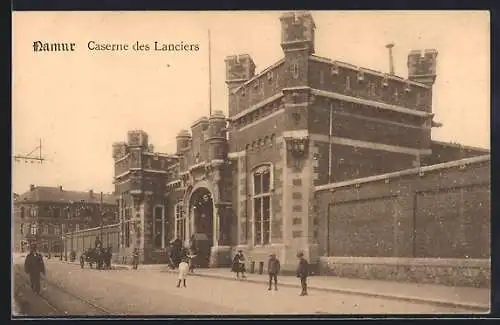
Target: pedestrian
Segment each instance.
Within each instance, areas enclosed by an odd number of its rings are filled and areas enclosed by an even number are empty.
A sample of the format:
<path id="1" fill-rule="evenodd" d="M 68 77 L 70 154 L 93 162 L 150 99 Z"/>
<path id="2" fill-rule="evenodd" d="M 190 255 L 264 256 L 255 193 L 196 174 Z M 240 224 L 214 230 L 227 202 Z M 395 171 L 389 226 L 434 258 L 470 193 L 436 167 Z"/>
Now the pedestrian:
<path id="1" fill-rule="evenodd" d="M 307 287 L 308 267 L 308 261 L 304 258 L 304 254 L 301 252 L 297 254 L 298 259 L 299 257 L 299 262 L 297 270 L 297 278 L 300 278 L 302 291 L 301 292 L 300 296 L 304 296 L 308 295 L 307 291 Z"/>
<path id="2" fill-rule="evenodd" d="M 85 252 L 83 252 L 80 257 L 80 265 L 83 270 L 85 262 L 86 257 Z"/>
<path id="3" fill-rule="evenodd" d="M 197 255 L 196 254 L 192 249 L 189 249 L 188 257 L 189 265 L 189 270 L 192 274 L 194 272 L 195 266 L 195 259 Z"/>
<path id="4" fill-rule="evenodd" d="M 238 280 L 240 272 L 242 274 L 242 278 L 246 278 L 245 273 L 245 257 L 242 251 L 243 250 L 238 250 L 238 253 L 234 256 L 232 264 L 232 272 L 236 272 L 237 278 Z"/>
<path id="5" fill-rule="evenodd" d="M 272 282 L 274 282 L 274 290 L 276 291 L 278 290 L 277 285 L 277 277 L 280 270 L 280 262 L 278 258 L 276 256 L 274 253 L 270 255 L 268 262 L 268 263 L 269 285 L 268 290 L 272 290 Z"/>
<path id="6" fill-rule="evenodd" d="M 139 253 L 138 248 L 135 248 L 133 252 L 133 269 L 136 270 L 138 269 L 139 259 Z"/>
<path id="7" fill-rule="evenodd" d="M 43 260 L 43 256 L 37 252 L 37 244 L 32 244 L 30 248 L 30 253 L 26 257 L 24 266 L 25 272 L 29 275 L 31 287 L 34 292 L 38 294 L 40 293 L 40 274 L 45 275 L 45 266 Z"/>
<path id="8" fill-rule="evenodd" d="M 110 270 L 111 269 L 112 251 L 112 247 L 108 247 L 105 252 L 105 269 L 106 269 Z"/>
<path id="9" fill-rule="evenodd" d="M 179 264 L 178 271 L 179 269 L 179 274 L 177 287 L 179 288 L 181 284 L 181 280 L 183 284 L 183 287 L 187 287 L 186 283 L 186 279 L 188 275 L 189 271 L 189 265 L 187 259 L 188 258 L 183 258 Z"/>

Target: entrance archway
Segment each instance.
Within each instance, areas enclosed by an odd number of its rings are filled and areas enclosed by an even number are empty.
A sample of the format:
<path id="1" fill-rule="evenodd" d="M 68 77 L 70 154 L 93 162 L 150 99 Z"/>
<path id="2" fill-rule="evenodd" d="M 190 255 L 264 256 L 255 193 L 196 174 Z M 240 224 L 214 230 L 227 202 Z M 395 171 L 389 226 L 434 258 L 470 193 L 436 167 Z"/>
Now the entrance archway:
<path id="1" fill-rule="evenodd" d="M 211 248 L 214 244 L 213 238 L 214 216 L 214 206 L 213 197 L 210 191 L 207 188 L 201 187 L 192 192 L 189 203 L 190 219 L 191 224 L 187 227 L 190 227 L 190 240 L 191 246 L 195 249 L 197 257 L 197 264 L 201 267 L 207 267 L 209 261 Z"/>

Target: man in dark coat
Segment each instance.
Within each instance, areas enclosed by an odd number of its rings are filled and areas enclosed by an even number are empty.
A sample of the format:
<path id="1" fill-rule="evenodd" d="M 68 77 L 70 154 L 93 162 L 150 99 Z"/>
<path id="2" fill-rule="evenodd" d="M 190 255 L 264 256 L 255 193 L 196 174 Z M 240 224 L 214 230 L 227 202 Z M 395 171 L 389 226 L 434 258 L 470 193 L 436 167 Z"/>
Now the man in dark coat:
<path id="1" fill-rule="evenodd" d="M 301 252 L 297 254 L 298 259 L 299 257 L 299 262 L 297 270 L 297 277 L 300 278 L 302 291 L 301 292 L 300 296 L 305 296 L 308 294 L 307 291 L 307 287 L 308 267 L 308 262 L 304 257 L 303 253 Z"/>
<path id="2" fill-rule="evenodd" d="M 108 247 L 105 254 L 105 268 L 107 269 L 111 269 L 112 251 L 112 247 Z"/>
<path id="3" fill-rule="evenodd" d="M 43 260 L 43 256 L 37 252 L 37 248 L 36 244 L 32 244 L 30 249 L 30 253 L 26 257 L 24 267 L 26 272 L 29 276 L 32 290 L 38 294 L 40 293 L 40 274 L 45 274 L 45 268 Z"/>
<path id="4" fill-rule="evenodd" d="M 271 290 L 273 279 L 274 281 L 274 289 L 277 290 L 277 276 L 280 270 L 280 263 L 279 259 L 277 259 L 276 255 L 273 253 L 272 255 L 271 253 L 268 263 L 269 284 L 268 290 Z"/>

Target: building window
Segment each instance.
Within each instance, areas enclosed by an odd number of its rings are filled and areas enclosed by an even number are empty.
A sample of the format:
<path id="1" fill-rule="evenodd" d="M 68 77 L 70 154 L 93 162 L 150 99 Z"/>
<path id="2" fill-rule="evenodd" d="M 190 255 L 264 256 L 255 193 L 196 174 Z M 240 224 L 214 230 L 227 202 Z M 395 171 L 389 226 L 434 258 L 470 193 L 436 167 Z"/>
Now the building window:
<path id="1" fill-rule="evenodd" d="M 185 215 L 183 209 L 183 203 L 184 202 L 180 201 L 174 206 L 175 212 L 175 237 L 180 240 L 184 242 L 185 238 L 185 226 L 186 228 L 185 219 Z"/>
<path id="2" fill-rule="evenodd" d="M 346 90 L 350 90 L 351 88 L 350 77 L 348 76 L 346 76 L 346 87 L 345 85 Z"/>
<path id="3" fill-rule="evenodd" d="M 295 63 L 291 65 L 291 70 L 293 78 L 296 79 L 299 77 L 299 68 L 297 63 Z"/>
<path id="4" fill-rule="evenodd" d="M 253 173 L 253 196 L 254 216 L 253 220 L 254 236 L 254 245 L 265 245 L 271 242 L 270 238 L 271 232 L 270 226 L 271 226 L 270 196 L 271 190 L 271 171 L 270 166 L 262 166 Z"/>
<path id="5" fill-rule="evenodd" d="M 24 234 L 24 224 L 21 223 L 20 226 L 20 233 L 23 234 Z"/>
<path id="6" fill-rule="evenodd" d="M 37 231 L 38 229 L 36 224 L 31 224 L 30 227 L 30 234 L 32 235 L 36 235 L 37 233 Z"/>
<path id="7" fill-rule="evenodd" d="M 80 225 L 78 224 L 76 224 L 76 230 L 74 231 L 79 231 L 80 229 Z"/>
<path id="8" fill-rule="evenodd" d="M 61 214 L 60 208 L 55 208 L 54 211 L 54 216 L 55 218 L 59 218 Z"/>
<path id="9" fill-rule="evenodd" d="M 60 233 L 60 228 L 58 226 L 54 226 L 54 233 L 55 235 L 59 235 Z"/>
<path id="10" fill-rule="evenodd" d="M 43 228 L 43 234 L 49 234 L 49 227 L 48 225 L 44 225 Z"/>
<path id="11" fill-rule="evenodd" d="M 155 207 L 154 212 L 154 247 L 157 248 L 162 248 L 162 237 L 163 231 L 162 227 L 163 213 L 163 208 L 161 207 Z"/>
<path id="12" fill-rule="evenodd" d="M 124 229 L 125 239 L 125 247 L 130 247 L 130 222 L 126 222 L 125 225 Z"/>
<path id="13" fill-rule="evenodd" d="M 20 214 L 21 212 L 21 219 L 24 219 L 25 217 L 25 208 L 23 207 L 21 207 L 20 212 L 21 210 Z"/>

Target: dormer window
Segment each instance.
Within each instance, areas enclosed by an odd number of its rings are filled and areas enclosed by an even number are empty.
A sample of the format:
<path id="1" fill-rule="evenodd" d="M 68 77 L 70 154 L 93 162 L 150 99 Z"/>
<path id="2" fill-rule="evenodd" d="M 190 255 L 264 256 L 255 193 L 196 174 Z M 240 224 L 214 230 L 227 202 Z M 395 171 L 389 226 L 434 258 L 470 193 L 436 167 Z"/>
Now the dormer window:
<path id="1" fill-rule="evenodd" d="M 358 71 L 357 76 L 357 80 L 359 81 L 363 81 L 364 79 L 364 71 Z"/>
<path id="2" fill-rule="evenodd" d="M 273 79 L 273 73 L 274 72 L 271 71 L 267 72 L 267 77 L 268 81 L 272 81 Z"/>
<path id="3" fill-rule="evenodd" d="M 253 84 L 253 88 L 256 89 L 259 87 L 259 82 L 257 79 Z"/>
<path id="4" fill-rule="evenodd" d="M 241 91 L 241 95 L 243 98 L 246 94 L 245 88 L 242 88 Z"/>
<path id="5" fill-rule="evenodd" d="M 384 87 L 388 87 L 388 76 L 386 75 L 385 74 L 382 80 L 382 86 Z"/>
<path id="6" fill-rule="evenodd" d="M 330 71 L 331 75 L 338 75 L 339 73 L 339 68 L 337 64 L 335 63 L 331 66 Z"/>

